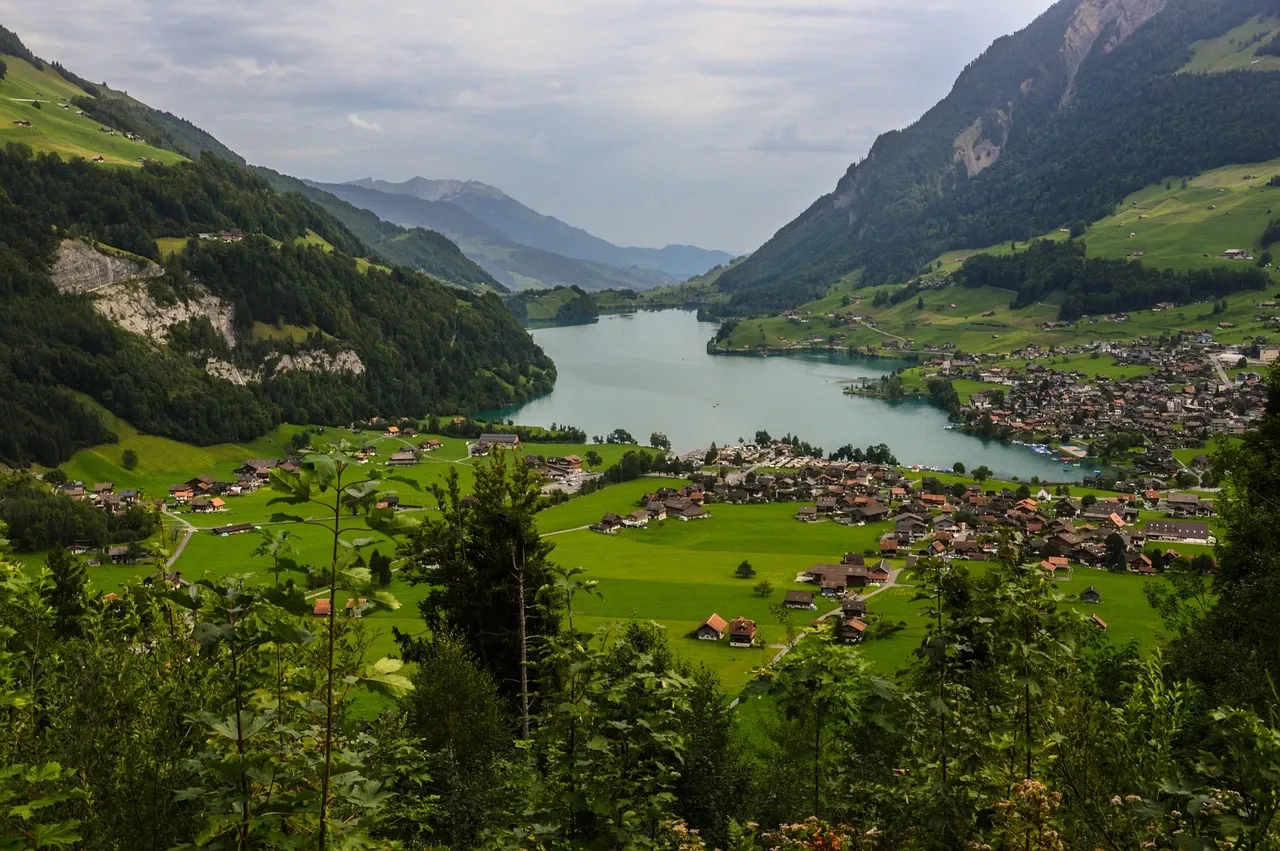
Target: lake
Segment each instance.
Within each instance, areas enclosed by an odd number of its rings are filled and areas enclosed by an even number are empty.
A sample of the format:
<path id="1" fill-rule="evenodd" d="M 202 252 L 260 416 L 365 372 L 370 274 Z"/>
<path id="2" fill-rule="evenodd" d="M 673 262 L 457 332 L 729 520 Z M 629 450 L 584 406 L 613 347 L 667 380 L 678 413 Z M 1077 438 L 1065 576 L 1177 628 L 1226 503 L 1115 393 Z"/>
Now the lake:
<path id="1" fill-rule="evenodd" d="M 718 325 L 698 321 L 694 312 L 671 310 L 604 316 L 594 324 L 534 329 L 531 335 L 556 363 L 558 378 L 555 391 L 522 405 L 485 415 L 531 425 L 570 424 L 584 429 L 588 435 L 603 435 L 623 427 L 643 444 L 654 431 L 666 434 L 677 452 L 751 439 L 760 428 L 777 437 L 790 433 L 829 452 L 847 443 L 860 448 L 887 443 L 902 464 L 945 467 L 962 460 L 970 470 L 984 464 L 1001 477 L 1040 478 L 1050 481 L 1079 480 L 1084 470 L 1063 471 L 1061 464 L 1023 447 L 984 440 L 946 429 L 946 414 L 923 401 L 891 402 L 843 394 L 843 384 L 862 378 L 877 378 L 903 362 L 832 353 L 803 353 L 757 357 L 707 355 L 704 345 L 715 335 Z"/>

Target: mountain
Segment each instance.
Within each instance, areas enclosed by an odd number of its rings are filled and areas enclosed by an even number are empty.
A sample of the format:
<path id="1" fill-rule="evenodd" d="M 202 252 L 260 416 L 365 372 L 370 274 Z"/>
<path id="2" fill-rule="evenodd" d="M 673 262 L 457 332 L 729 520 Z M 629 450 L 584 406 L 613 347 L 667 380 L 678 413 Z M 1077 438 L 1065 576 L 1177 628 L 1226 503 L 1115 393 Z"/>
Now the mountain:
<path id="1" fill-rule="evenodd" d="M 445 201 L 423 199 L 409 194 L 385 192 L 357 184 L 328 184 L 311 182 L 309 186 L 330 194 L 352 205 L 373 212 L 381 219 L 404 226 L 438 230 L 456 242 L 463 253 L 512 290 L 542 289 L 560 286 L 576 286 L 584 290 L 625 289 L 643 290 L 672 283 L 674 278 L 664 273 L 637 267 L 623 268 L 576 259 L 525 245 L 463 209 Z"/>
<path id="2" fill-rule="evenodd" d="M 387 193 L 410 195 L 427 201 L 448 203 L 465 210 L 479 220 L 501 231 L 517 243 L 573 258 L 620 267 L 637 267 L 660 271 L 681 280 L 701 274 L 732 259 L 729 253 L 685 245 L 669 245 L 663 248 L 620 247 L 553 217 L 541 214 L 508 196 L 498 188 L 476 181 L 434 180 L 417 177 L 402 183 L 393 183 L 367 178 L 352 182 L 357 185 Z"/>
<path id="3" fill-rule="evenodd" d="M 1000 39 L 961 73 L 949 95 L 910 127 L 880 136 L 865 159 L 850 166 L 831 194 L 824 195 L 743 263 L 722 275 L 717 286 L 730 296 L 725 312 L 739 314 L 790 307 L 824 295 L 835 282 L 855 281 L 862 285 L 905 280 L 945 250 L 986 247 L 1111 216 L 1117 203 L 1143 186 L 1233 163 L 1261 162 L 1280 156 L 1280 112 L 1259 105 L 1280 102 L 1280 64 L 1265 57 L 1265 49 L 1280 27 L 1280 4 L 1273 0 L 1061 0 L 1023 31 Z M 1248 69 L 1202 74 L 1200 68 Z M 1255 29 L 1247 40 L 1231 34 Z"/>
<path id="4" fill-rule="evenodd" d="M 215 139 L 194 126 L 94 85 L 29 53 L 13 33 L 0 32 L 0 154 L 0 315 L 0 392 L 7 420 L 0 436 L 0 462 L 53 464 L 80 448 L 113 438 L 93 402 L 147 432 L 198 444 L 252 440 L 281 422 L 347 422 L 372 415 L 471 411 L 517 403 L 552 388 L 556 368 L 489 288 L 490 279 L 440 234 L 402 230 L 279 174 L 274 185 L 226 156 Z M 364 228 L 387 245 L 402 242 L 433 251 L 460 271 L 474 269 L 482 292 L 468 291 L 404 266 L 387 268 L 353 230 Z"/>

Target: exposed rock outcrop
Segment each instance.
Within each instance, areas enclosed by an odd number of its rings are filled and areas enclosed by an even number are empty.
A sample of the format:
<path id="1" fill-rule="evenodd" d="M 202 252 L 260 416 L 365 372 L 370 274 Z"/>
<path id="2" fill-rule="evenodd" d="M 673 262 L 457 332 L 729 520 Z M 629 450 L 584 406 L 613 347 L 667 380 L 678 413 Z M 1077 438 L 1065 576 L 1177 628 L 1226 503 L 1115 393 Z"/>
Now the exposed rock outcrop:
<path id="1" fill-rule="evenodd" d="M 1067 86 L 1062 99 L 1064 104 L 1070 101 L 1074 94 L 1075 79 L 1082 64 L 1094 49 L 1100 36 L 1107 30 L 1109 36 L 1101 48 L 1108 53 L 1125 41 L 1140 27 L 1165 8 L 1169 0 L 1083 0 L 1068 26 L 1062 50 L 1068 76 Z"/>
<path id="2" fill-rule="evenodd" d="M 156 278 L 163 274 L 163 269 L 155 263 L 146 260 L 106 254 L 83 242 L 75 240 L 63 240 L 60 245 L 52 272 L 53 282 L 61 293 L 83 293 L 128 280 Z"/>
<path id="3" fill-rule="evenodd" d="M 333 354 L 322 351 L 302 352 L 295 354 L 283 354 L 273 361 L 269 360 L 267 366 L 271 373 L 277 373 L 293 371 L 337 372 L 357 375 L 365 373 L 365 366 L 357 353 L 352 350 L 343 350 Z"/>
<path id="4" fill-rule="evenodd" d="M 1000 113 L 995 123 L 996 127 L 988 129 L 985 119 L 979 118 L 955 140 L 955 159 L 965 166 L 968 176 L 972 178 L 998 161 L 1008 136 L 1009 122 L 1005 113 Z M 991 138 L 993 129 L 998 133 L 998 140 Z"/>
<path id="5" fill-rule="evenodd" d="M 235 347 L 234 318 L 234 306 L 201 288 L 196 296 L 187 300 L 177 300 L 170 304 L 160 304 L 152 296 L 144 282 L 133 281 L 104 287 L 95 292 L 93 304 L 97 311 L 125 330 L 137 334 L 157 343 L 168 342 L 170 326 L 201 317 L 207 318 L 212 326 L 227 343 L 229 347 Z"/>

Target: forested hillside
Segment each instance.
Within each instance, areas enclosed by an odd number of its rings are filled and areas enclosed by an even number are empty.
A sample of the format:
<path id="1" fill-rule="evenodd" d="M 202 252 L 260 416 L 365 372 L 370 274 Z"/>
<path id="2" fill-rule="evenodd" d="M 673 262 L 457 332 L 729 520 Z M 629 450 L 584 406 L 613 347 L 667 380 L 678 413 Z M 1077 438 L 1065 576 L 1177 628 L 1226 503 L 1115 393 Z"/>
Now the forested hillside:
<path id="1" fill-rule="evenodd" d="M 1250 71 L 1208 74 L 1178 73 L 1192 57 L 1194 42 L 1220 35 L 1253 16 L 1277 12 L 1275 0 L 1171 0 L 1167 2 L 1070 0 L 1057 4 L 1023 32 L 999 40 L 961 75 L 950 95 L 909 128 L 880 136 L 866 159 L 850 167 L 833 194 L 825 196 L 738 267 L 721 276 L 720 288 L 733 295 L 728 311 L 738 313 L 791 306 L 821 296 L 835 282 L 861 269 L 864 285 L 906 279 L 944 250 L 1029 239 L 1036 234 L 1109 215 L 1117 202 L 1145 185 L 1231 163 L 1260 162 L 1280 156 L 1280 113 L 1260 106 L 1280 101 L 1280 73 Z"/>
<path id="2" fill-rule="evenodd" d="M 338 422 L 381 413 L 426 413 L 502 406 L 550 389 L 555 369 L 498 299 L 451 288 L 405 267 L 387 271 L 355 262 L 367 251 L 344 226 L 299 195 L 282 194 L 239 167 L 206 154 L 198 162 L 112 170 L 10 145 L 0 155 L 0 300 L 7 321 L 0 325 L 0 379 L 10 418 L 0 442 L 0 457 L 9 461 L 55 463 L 77 448 L 108 439 L 95 413 L 77 402 L 72 391 L 87 395 L 144 430 L 199 444 L 253 438 L 283 420 Z M 156 240 L 232 229 L 246 233 L 242 242 L 190 240 L 183 251 L 164 260 L 164 275 L 139 286 L 134 296 L 121 284 L 112 297 L 160 307 L 214 300 L 233 328 L 222 334 L 202 315 L 158 331 L 149 340 L 121 330 L 94 307 L 105 294 L 59 293 L 51 273 L 62 240 L 85 240 L 160 261 Z M 224 363 L 251 375 L 241 384 L 210 376 L 228 371 Z M 303 342 L 270 330 L 290 327 L 302 330 Z M 308 245 L 308 232 L 321 237 L 333 250 Z"/>

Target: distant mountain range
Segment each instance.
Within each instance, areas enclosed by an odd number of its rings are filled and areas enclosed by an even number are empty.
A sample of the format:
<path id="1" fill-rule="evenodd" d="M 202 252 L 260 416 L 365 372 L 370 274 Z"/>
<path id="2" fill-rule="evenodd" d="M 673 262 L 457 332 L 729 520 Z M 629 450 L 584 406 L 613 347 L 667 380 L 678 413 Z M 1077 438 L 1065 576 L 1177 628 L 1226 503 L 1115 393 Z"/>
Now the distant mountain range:
<path id="1" fill-rule="evenodd" d="M 399 184 L 367 178 L 340 185 L 324 184 L 323 189 L 399 224 L 434 228 L 456 239 L 467 255 L 512 288 L 576 284 L 590 290 L 623 285 L 639 289 L 691 278 L 733 259 L 729 253 L 685 245 L 670 245 L 663 248 L 622 247 L 532 209 L 490 185 L 474 181 L 434 180 L 418 177 Z M 557 255 L 560 259 L 508 250 L 512 245 Z M 564 260 L 586 262 L 586 267 L 567 264 Z M 422 203 L 407 203 L 407 197 Z"/>

